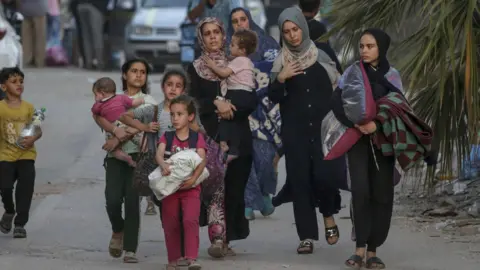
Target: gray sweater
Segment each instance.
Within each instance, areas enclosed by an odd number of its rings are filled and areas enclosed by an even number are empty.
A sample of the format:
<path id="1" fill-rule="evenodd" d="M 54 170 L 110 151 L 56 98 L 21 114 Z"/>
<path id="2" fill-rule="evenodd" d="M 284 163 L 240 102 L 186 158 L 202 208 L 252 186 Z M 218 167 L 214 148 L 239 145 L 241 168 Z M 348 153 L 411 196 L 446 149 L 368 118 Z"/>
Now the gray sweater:
<path id="1" fill-rule="evenodd" d="M 20 12 L 26 17 L 34 17 L 43 16 L 47 14 L 48 12 L 48 0 L 20 0 Z"/>

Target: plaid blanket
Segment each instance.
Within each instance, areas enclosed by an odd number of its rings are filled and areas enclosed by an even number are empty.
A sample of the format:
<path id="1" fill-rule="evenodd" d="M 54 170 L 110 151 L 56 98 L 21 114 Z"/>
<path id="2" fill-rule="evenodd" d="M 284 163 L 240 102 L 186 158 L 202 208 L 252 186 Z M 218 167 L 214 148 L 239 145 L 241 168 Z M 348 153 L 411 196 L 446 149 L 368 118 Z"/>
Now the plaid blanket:
<path id="1" fill-rule="evenodd" d="M 406 171 L 414 166 L 419 160 L 423 160 L 427 155 L 430 150 L 433 134 L 432 129 L 423 121 L 416 116 L 408 103 L 402 94 L 396 92 L 392 92 L 377 101 L 377 114 L 376 119 L 381 125 L 381 132 L 376 132 L 373 139 L 375 144 L 382 152 L 386 156 L 394 156 L 404 171 Z"/>

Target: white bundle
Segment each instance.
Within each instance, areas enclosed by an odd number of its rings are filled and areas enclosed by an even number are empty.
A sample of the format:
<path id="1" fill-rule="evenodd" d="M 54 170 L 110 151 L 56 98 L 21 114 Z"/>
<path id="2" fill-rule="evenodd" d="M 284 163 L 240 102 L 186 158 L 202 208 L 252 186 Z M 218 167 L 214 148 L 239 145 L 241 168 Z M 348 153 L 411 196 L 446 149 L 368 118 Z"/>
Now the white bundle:
<path id="1" fill-rule="evenodd" d="M 166 163 L 170 165 L 170 175 L 164 177 L 161 173 L 161 168 L 157 167 L 149 176 L 149 185 L 158 200 L 161 200 L 167 196 L 173 194 L 180 188 L 184 181 L 188 180 L 192 175 L 195 169 L 200 165 L 203 160 L 196 152 L 197 151 L 193 150 L 184 150 L 177 153 L 167 160 Z M 198 178 L 193 186 L 195 187 L 202 183 L 209 175 L 207 168 L 204 168 L 203 172 Z"/>

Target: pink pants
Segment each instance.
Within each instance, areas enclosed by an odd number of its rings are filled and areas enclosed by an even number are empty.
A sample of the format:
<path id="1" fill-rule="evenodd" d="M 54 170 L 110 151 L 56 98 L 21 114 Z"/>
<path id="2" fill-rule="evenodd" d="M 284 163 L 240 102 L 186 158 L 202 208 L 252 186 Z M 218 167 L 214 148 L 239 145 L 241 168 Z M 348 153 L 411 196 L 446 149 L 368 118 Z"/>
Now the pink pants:
<path id="1" fill-rule="evenodd" d="M 169 263 L 175 263 L 182 257 L 181 242 L 181 226 L 183 222 L 184 236 L 184 254 L 186 259 L 196 260 L 198 256 L 199 244 L 199 226 L 200 204 L 200 185 L 195 188 L 177 192 L 167 197 L 162 200 L 162 221 Z M 180 211 L 182 211 L 183 220 L 180 220 Z"/>

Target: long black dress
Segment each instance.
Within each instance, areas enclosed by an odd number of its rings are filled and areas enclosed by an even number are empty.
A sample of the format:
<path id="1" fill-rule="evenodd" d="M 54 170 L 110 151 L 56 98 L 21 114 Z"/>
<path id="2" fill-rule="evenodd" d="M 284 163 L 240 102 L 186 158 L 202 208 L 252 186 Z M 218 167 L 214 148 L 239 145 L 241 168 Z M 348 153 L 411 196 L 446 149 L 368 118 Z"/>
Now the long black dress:
<path id="1" fill-rule="evenodd" d="M 281 136 L 285 152 L 287 177 L 286 185 L 282 191 L 292 194 L 294 213 L 297 230 L 300 240 L 312 239 L 318 241 L 318 228 L 315 208 L 319 201 L 320 212 L 326 217 L 331 216 L 338 213 L 339 207 L 336 184 L 343 181 L 346 176 L 345 158 L 329 161 L 324 160 L 321 137 L 321 122 L 330 109 L 329 102 L 333 91 L 331 83 L 326 70 L 318 63 L 316 63 L 304 70 L 304 73 L 291 78 L 282 83 L 277 80 L 270 83 L 269 90 L 269 97 L 272 102 L 279 103 L 282 120 Z"/>
<path id="2" fill-rule="evenodd" d="M 257 100 L 255 92 L 239 91 L 228 91 L 226 96 L 237 109 L 234 113 L 234 117 L 231 121 L 236 124 L 240 139 L 239 148 L 239 157 L 231 162 L 228 166 L 225 178 L 225 206 L 226 238 L 227 242 L 244 239 L 248 237 L 249 233 L 249 223 L 244 214 L 245 205 L 244 200 L 244 191 L 247 183 L 251 168 L 252 160 L 252 137 L 248 117 L 255 109 L 257 104 Z M 195 98 L 199 107 L 200 119 L 208 135 L 218 141 L 217 139 L 219 122 L 217 114 L 215 113 L 216 107 L 213 102 L 220 93 L 220 83 L 217 81 L 211 81 L 201 78 L 191 63 L 188 68 L 188 73 L 191 83 L 189 94 Z"/>

